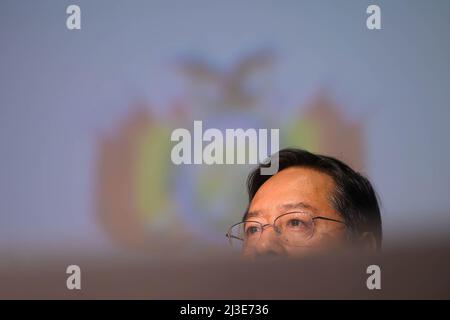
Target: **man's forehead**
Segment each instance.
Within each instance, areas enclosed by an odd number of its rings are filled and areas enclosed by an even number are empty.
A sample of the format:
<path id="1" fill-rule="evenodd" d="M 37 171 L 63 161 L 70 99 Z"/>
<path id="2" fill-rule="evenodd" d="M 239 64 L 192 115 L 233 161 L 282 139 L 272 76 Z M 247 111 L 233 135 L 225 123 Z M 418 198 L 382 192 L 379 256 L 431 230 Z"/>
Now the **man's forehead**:
<path id="1" fill-rule="evenodd" d="M 265 196 L 273 194 L 286 194 L 293 192 L 300 191 L 304 193 L 320 193 L 333 191 L 334 183 L 332 178 L 326 174 L 313 169 L 301 167 L 292 167 L 281 171 L 262 184 L 256 193 L 254 198 L 255 200 L 260 196 Z"/>
<path id="2" fill-rule="evenodd" d="M 329 196 L 333 189 L 334 185 L 332 178 L 325 174 L 312 169 L 301 167 L 293 167 L 281 171 L 266 181 L 259 189 L 256 193 L 249 207 L 248 214 L 253 213 L 261 213 L 265 211 L 279 212 L 294 209 L 302 209 L 310 211 L 317 211 L 318 208 L 322 209 L 328 205 Z"/>

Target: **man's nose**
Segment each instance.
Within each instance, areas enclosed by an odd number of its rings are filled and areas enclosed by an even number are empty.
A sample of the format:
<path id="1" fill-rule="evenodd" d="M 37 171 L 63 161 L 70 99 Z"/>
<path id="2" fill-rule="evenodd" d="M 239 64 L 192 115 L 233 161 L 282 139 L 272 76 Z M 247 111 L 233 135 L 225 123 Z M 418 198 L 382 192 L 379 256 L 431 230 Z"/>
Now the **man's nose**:
<path id="1" fill-rule="evenodd" d="M 285 252 L 284 248 L 280 242 L 279 236 L 275 230 L 272 226 L 265 226 L 260 236 L 260 238 L 256 245 L 255 252 L 256 256 L 262 257 L 279 256 L 285 255 Z"/>

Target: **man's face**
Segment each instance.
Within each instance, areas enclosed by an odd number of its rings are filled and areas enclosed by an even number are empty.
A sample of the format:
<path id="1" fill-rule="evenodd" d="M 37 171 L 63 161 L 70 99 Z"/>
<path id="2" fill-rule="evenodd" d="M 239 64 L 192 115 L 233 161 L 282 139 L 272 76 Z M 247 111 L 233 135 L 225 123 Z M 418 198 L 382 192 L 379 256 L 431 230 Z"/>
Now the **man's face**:
<path id="1" fill-rule="evenodd" d="M 327 175 L 312 169 L 300 167 L 292 167 L 281 171 L 265 182 L 259 189 L 250 204 L 246 221 L 255 221 L 265 225 L 259 235 L 257 241 L 246 241 L 243 250 L 243 256 L 253 258 L 261 256 L 274 255 L 290 257 L 300 256 L 308 253 L 334 249 L 342 246 L 345 242 L 345 224 L 323 219 L 314 219 L 308 220 L 307 217 L 323 217 L 336 220 L 343 221 L 342 216 L 332 207 L 331 198 L 335 186 L 332 178 Z M 274 223 L 282 228 L 277 230 L 273 227 Z M 311 221 L 313 225 L 307 225 L 306 221 Z M 251 235 L 251 228 L 246 232 Z"/>

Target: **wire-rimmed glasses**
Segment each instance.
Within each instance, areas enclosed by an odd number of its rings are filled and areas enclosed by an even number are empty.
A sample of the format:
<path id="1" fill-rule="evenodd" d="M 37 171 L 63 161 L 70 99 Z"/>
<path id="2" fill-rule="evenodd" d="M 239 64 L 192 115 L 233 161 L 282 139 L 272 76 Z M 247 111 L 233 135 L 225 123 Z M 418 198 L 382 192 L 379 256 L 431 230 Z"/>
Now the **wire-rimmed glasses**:
<path id="1" fill-rule="evenodd" d="M 315 220 L 320 219 L 345 224 L 343 221 L 321 216 L 313 216 L 308 212 L 297 211 L 285 213 L 277 217 L 272 224 L 266 224 L 256 221 L 248 220 L 232 225 L 228 230 L 226 236 L 233 248 L 240 249 L 253 246 L 259 241 L 262 233 L 266 227 L 272 226 L 279 239 L 288 245 L 293 246 L 304 246 L 310 238 L 314 235 L 315 225 Z"/>

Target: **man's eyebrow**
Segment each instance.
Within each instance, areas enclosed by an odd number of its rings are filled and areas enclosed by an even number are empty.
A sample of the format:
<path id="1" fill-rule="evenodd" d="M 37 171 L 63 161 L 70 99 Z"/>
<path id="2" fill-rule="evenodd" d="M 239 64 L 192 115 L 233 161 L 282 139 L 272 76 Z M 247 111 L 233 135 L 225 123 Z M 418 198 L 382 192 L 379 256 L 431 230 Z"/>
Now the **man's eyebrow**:
<path id="1" fill-rule="evenodd" d="M 317 211 L 317 209 L 311 205 L 307 203 L 303 202 L 297 202 L 295 203 L 289 203 L 283 204 L 279 206 L 280 208 L 285 210 L 300 209 L 304 209 L 309 210 L 315 212 Z"/>
<path id="2" fill-rule="evenodd" d="M 285 210 L 296 210 L 300 209 L 312 211 L 313 213 L 317 213 L 317 209 L 313 206 L 307 203 L 303 202 L 297 202 L 295 203 L 287 203 L 280 205 L 276 206 L 280 209 Z M 249 220 L 249 219 L 258 217 L 262 215 L 262 212 L 259 210 L 256 210 L 252 211 L 247 211 L 244 216 L 243 221 Z"/>
<path id="3" fill-rule="evenodd" d="M 257 210 L 256 211 L 252 211 L 248 212 L 248 211 L 245 213 L 244 218 L 243 220 L 246 221 L 244 220 L 249 220 L 249 218 L 259 217 L 261 215 L 261 211 Z"/>

